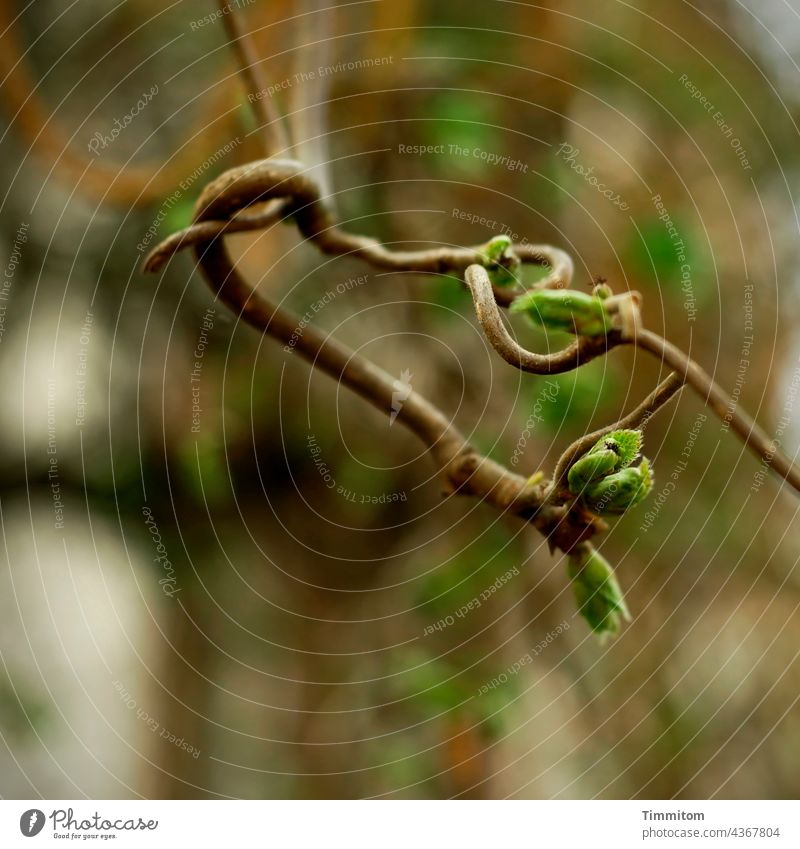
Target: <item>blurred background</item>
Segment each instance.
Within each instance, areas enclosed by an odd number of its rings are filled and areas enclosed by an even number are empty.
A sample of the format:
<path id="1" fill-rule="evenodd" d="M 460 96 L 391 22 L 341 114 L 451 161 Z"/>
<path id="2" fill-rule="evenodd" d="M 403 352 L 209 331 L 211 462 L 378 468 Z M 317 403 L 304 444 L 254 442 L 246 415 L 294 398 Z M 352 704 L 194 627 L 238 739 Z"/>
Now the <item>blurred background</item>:
<path id="1" fill-rule="evenodd" d="M 616 639 L 600 645 L 576 613 L 564 566 L 532 528 L 468 499 L 444 498 L 433 465 L 412 435 L 216 305 L 189 253 L 178 255 L 158 277 L 140 272 L 145 251 L 190 220 L 193 202 L 213 175 L 260 156 L 255 124 L 214 2 L 0 2 L 2 230 L 0 492 L 0 792 L 4 797 L 779 798 L 800 795 L 798 497 L 754 460 L 689 391 L 648 425 L 645 447 L 657 474 L 654 493 L 597 542 L 616 569 L 634 619 Z M 575 287 L 588 291 L 594 278 L 643 292 L 645 322 L 687 350 L 794 455 L 800 441 L 797 212 L 800 20 L 798 4 L 695 0 L 685 3 L 367 2 L 323 9 L 277 0 L 232 3 L 253 36 L 272 90 L 263 94 L 287 114 L 304 160 L 319 165 L 345 227 L 402 247 L 481 243 L 499 233 L 565 248 L 576 261 Z M 482 451 L 522 473 L 547 472 L 570 441 L 633 407 L 664 374 L 655 359 L 621 349 L 569 375 L 550 379 L 517 373 L 487 347 L 460 282 L 450 277 L 381 273 L 354 259 L 322 257 L 287 225 L 229 239 L 252 285 L 343 340 L 438 403 Z M 517 338 L 538 351 L 563 344 L 514 319 Z"/>

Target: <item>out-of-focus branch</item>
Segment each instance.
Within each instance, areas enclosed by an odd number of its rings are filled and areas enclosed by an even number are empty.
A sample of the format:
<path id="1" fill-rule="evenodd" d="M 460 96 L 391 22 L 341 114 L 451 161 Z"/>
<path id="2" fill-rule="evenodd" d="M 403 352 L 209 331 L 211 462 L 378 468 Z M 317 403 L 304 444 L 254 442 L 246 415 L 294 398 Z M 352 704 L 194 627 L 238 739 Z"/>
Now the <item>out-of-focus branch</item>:
<path id="1" fill-rule="evenodd" d="M 246 94 L 256 117 L 264 144 L 266 157 L 284 154 L 288 151 L 289 143 L 284 126 L 271 98 L 267 96 L 267 85 L 251 39 L 245 30 L 239 16 L 239 10 L 228 0 L 218 0 L 218 4 L 230 44 L 237 58 Z"/>
<path id="2" fill-rule="evenodd" d="M 331 75 L 314 72 L 317 68 L 327 66 L 331 60 L 336 7 L 325 0 L 307 0 L 302 4 L 303 12 L 295 17 L 295 49 L 292 56 L 292 67 L 294 78 L 303 80 L 301 85 L 292 86 L 288 91 L 289 108 L 287 117 L 289 125 L 292 144 L 292 155 L 313 170 L 314 177 L 324 198 L 328 197 L 331 191 L 327 145 L 327 125 L 328 97 Z"/>
<path id="3" fill-rule="evenodd" d="M 0 0 L 0 91 L 10 123 L 29 147 L 51 165 L 56 176 L 94 201 L 118 205 L 125 208 L 148 205 L 164 199 L 197 166 L 233 137 L 236 117 L 233 112 L 224 113 L 223 102 L 229 98 L 229 91 L 221 89 L 214 102 L 203 109 L 180 152 L 166 162 L 148 166 L 120 167 L 102 162 L 96 157 L 79 150 L 65 132 L 59 128 L 38 93 L 38 87 L 27 68 L 25 54 L 16 36 L 15 13 L 9 0 Z"/>

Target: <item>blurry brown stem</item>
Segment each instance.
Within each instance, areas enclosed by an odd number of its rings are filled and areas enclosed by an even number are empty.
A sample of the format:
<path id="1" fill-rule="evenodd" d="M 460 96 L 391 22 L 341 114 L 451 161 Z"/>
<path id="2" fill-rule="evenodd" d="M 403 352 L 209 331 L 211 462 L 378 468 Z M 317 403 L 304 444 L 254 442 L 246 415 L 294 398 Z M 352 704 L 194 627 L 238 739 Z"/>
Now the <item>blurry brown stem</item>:
<path id="1" fill-rule="evenodd" d="M 235 114 L 226 110 L 230 92 L 221 86 L 213 98 L 213 105 L 205 104 L 195 126 L 189 128 L 184 145 L 168 159 L 151 165 L 123 166 L 101 161 L 99 156 L 86 153 L 59 127 L 54 114 L 43 101 L 39 93 L 39 85 L 28 70 L 25 51 L 17 38 L 16 10 L 10 0 L 0 0 L 0 94 L 10 123 L 32 151 L 41 156 L 52 167 L 54 175 L 82 194 L 98 202 L 114 204 L 126 209 L 161 202 L 191 173 L 197 163 L 204 161 L 225 142 L 230 140 L 235 124 Z"/>
<path id="2" fill-rule="evenodd" d="M 293 52 L 292 70 L 295 79 L 302 78 L 304 84 L 290 87 L 288 120 L 292 145 L 292 154 L 313 170 L 323 197 L 328 197 L 331 189 L 329 173 L 326 129 L 327 125 L 328 91 L 331 77 L 327 74 L 314 73 L 314 69 L 331 64 L 332 30 L 337 8 L 324 0 L 304 0 L 304 13 L 296 16 L 294 40 L 297 46 Z"/>
<path id="3" fill-rule="evenodd" d="M 271 98 L 266 97 L 267 85 L 262 73 L 259 59 L 256 54 L 250 34 L 243 28 L 236 5 L 228 0 L 217 0 L 220 9 L 229 41 L 236 55 L 246 94 L 260 127 L 266 155 L 273 156 L 288 150 L 288 141 L 284 126 Z"/>

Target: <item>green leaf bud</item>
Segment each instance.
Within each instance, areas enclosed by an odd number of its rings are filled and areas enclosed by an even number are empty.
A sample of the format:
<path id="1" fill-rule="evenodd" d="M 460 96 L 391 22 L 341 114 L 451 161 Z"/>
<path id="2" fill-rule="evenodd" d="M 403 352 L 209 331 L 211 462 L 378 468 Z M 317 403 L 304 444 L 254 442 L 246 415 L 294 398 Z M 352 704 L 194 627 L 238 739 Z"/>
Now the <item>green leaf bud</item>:
<path id="1" fill-rule="evenodd" d="M 577 335 L 592 336 L 605 335 L 611 327 L 611 317 L 605 307 L 602 299 L 582 292 L 564 289 L 534 289 L 515 299 L 510 306 L 510 312 L 524 313 L 535 322 L 546 329 L 569 332 Z"/>
<path id="2" fill-rule="evenodd" d="M 571 579 L 574 595 L 579 611 L 586 620 L 593 631 L 603 640 L 610 634 L 615 634 L 619 631 L 622 620 L 629 621 L 630 617 L 624 598 L 611 566 L 591 545 L 582 544 L 568 555 L 568 575 Z"/>
<path id="3" fill-rule="evenodd" d="M 619 457 L 614 451 L 606 449 L 598 452 L 588 452 L 571 466 L 568 473 L 568 486 L 571 493 L 579 496 L 591 482 L 600 480 L 614 471 Z"/>
<path id="4" fill-rule="evenodd" d="M 642 445 L 643 436 L 641 430 L 614 430 L 602 438 L 585 454 L 570 467 L 568 474 L 568 484 L 570 492 L 575 495 L 585 494 L 586 487 L 591 483 L 600 479 L 629 465 L 636 457 Z"/>
<path id="5" fill-rule="evenodd" d="M 643 500 L 652 489 L 653 481 L 649 462 L 644 458 L 638 467 L 628 467 L 588 485 L 583 494 L 583 500 L 591 509 L 598 513 L 606 512 L 621 513 Z"/>

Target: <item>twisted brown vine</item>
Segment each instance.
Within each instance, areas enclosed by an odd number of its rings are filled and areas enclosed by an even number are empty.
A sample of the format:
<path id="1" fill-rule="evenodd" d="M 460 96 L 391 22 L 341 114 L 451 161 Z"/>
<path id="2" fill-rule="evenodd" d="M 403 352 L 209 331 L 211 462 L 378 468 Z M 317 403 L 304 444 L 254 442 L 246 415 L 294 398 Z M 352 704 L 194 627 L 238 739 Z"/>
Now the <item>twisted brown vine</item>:
<path id="1" fill-rule="evenodd" d="M 570 466 L 604 435 L 615 429 L 639 427 L 687 384 L 769 466 L 800 492 L 800 473 L 750 417 L 738 410 L 728 396 L 697 363 L 662 337 L 642 327 L 638 293 L 613 294 L 604 301 L 614 317 L 614 326 L 603 336 L 579 336 L 563 350 L 548 355 L 530 352 L 515 342 L 504 323 L 498 306 L 508 306 L 520 292 L 519 285 L 494 286 L 487 272 L 488 261 L 484 248 L 443 246 L 430 249 L 394 251 L 373 239 L 342 230 L 318 184 L 303 164 L 294 160 L 270 158 L 230 169 L 205 187 L 196 205 L 193 224 L 166 239 L 149 254 L 143 267 L 150 272 L 159 270 L 177 252 L 191 246 L 214 295 L 251 326 L 293 347 L 302 357 L 389 415 L 395 382 L 392 376 L 311 325 L 298 334 L 299 318 L 255 292 L 242 277 L 228 253 L 224 238 L 228 233 L 262 229 L 279 220 L 293 220 L 303 237 L 325 254 L 355 256 L 381 269 L 462 276 L 473 300 L 479 324 L 493 348 L 512 366 L 536 374 L 554 374 L 573 370 L 621 345 L 633 345 L 658 357 L 673 372 L 634 410 L 614 424 L 576 440 L 560 457 L 551 480 L 517 475 L 476 451 L 439 408 L 412 390 L 396 418 L 425 443 L 454 493 L 474 495 L 533 524 L 546 537 L 550 546 L 568 552 L 587 549 L 587 540 L 606 527 L 605 522 L 571 498 L 564 485 Z M 549 266 L 549 272 L 537 287 L 567 288 L 571 283 L 574 263 L 566 253 L 549 245 L 514 244 L 503 254 L 507 272 L 524 263 Z M 255 60 L 245 47 L 245 37 L 232 23 L 229 34 L 237 46 L 247 89 L 259 86 Z M 260 114 L 267 152 L 276 150 L 282 137 L 274 114 Z"/>

